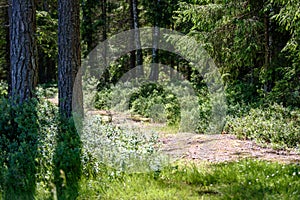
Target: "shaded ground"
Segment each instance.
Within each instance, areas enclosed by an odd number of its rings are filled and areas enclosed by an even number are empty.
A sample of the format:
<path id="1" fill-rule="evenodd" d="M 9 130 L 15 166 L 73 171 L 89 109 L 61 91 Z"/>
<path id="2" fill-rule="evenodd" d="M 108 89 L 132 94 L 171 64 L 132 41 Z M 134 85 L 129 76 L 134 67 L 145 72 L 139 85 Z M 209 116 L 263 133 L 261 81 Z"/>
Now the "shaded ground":
<path id="1" fill-rule="evenodd" d="M 299 152 L 290 151 L 276 150 L 269 148 L 264 148 L 257 145 L 253 141 L 236 139 L 236 136 L 228 134 L 221 134 L 209 135 L 189 133 L 185 133 L 167 134 L 159 130 L 164 126 L 163 124 L 151 123 L 140 121 L 138 121 L 128 114 L 118 113 L 111 113 L 112 117 L 112 123 L 118 126 L 122 126 L 124 128 L 136 128 L 145 132 L 146 133 L 156 131 L 159 135 L 159 139 L 162 143 L 162 150 L 168 155 L 175 159 L 184 159 L 200 161 L 219 162 L 230 161 L 248 157 L 272 161 L 276 161 L 286 163 L 300 163 L 300 156 Z"/>

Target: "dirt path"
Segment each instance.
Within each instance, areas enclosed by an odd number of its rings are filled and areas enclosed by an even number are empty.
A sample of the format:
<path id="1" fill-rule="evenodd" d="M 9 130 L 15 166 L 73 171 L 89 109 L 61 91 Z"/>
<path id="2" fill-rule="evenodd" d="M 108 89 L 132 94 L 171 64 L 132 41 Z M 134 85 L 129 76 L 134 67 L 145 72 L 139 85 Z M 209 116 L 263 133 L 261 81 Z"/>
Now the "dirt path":
<path id="1" fill-rule="evenodd" d="M 158 132 L 160 140 L 162 144 L 162 151 L 174 159 L 183 159 L 199 161 L 218 162 L 231 161 L 243 158 L 256 158 L 271 161 L 276 161 L 284 163 L 300 163 L 300 152 L 276 150 L 269 148 L 264 148 L 259 146 L 252 141 L 246 140 L 240 140 L 235 137 L 237 136 L 226 134 L 206 135 L 202 134 L 186 133 L 166 134 L 158 129 L 164 126 L 164 124 L 150 123 L 141 121 L 133 120 L 132 116 L 129 114 L 117 112 L 97 111 L 92 111 L 91 114 L 95 115 L 110 116 L 112 119 L 107 120 L 117 126 L 120 126 L 124 128 L 131 128 L 138 129 L 146 133 Z M 57 104 L 57 99 L 48 99 L 51 103 Z"/>
<path id="2" fill-rule="evenodd" d="M 286 163 L 300 163 L 300 155 L 295 152 L 290 151 L 274 150 L 270 148 L 263 148 L 257 145 L 253 141 L 245 140 L 240 140 L 236 138 L 236 136 L 227 134 L 225 135 L 218 134 L 214 135 L 209 135 L 185 133 L 186 134 L 179 133 L 179 134 L 166 137 L 161 139 L 164 144 L 163 148 L 166 153 L 179 158 L 185 158 L 191 160 L 199 160 L 213 162 L 218 162 L 231 161 L 243 158 L 255 158 L 272 161 L 276 161 Z"/>
<path id="3" fill-rule="evenodd" d="M 299 152 L 290 151 L 276 150 L 269 148 L 263 148 L 255 144 L 255 142 L 247 140 L 240 140 L 236 138 L 236 136 L 228 134 L 221 134 L 209 135 L 189 133 L 166 134 L 159 129 L 164 126 L 163 124 L 149 123 L 135 120 L 128 114 L 112 112 L 112 123 L 123 128 L 133 128 L 141 130 L 146 133 L 149 133 L 154 131 L 159 133 L 159 139 L 162 143 L 162 151 L 168 155 L 175 159 L 183 159 L 199 161 L 218 162 L 231 161 L 243 158 L 256 158 L 271 161 L 276 161 L 284 163 L 300 163 L 300 156 Z"/>

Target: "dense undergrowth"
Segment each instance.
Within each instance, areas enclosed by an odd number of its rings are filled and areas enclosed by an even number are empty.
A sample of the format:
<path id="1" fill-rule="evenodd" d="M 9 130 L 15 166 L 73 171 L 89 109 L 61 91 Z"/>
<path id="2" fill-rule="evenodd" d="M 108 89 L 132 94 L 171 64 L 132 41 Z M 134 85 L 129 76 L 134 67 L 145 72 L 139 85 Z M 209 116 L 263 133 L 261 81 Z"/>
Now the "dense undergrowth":
<path id="1" fill-rule="evenodd" d="M 254 140 L 260 144 L 265 145 L 270 144 L 274 148 L 279 148 L 283 149 L 288 148 L 295 148 L 299 150 L 300 146 L 300 109 L 295 109 L 287 108 L 275 103 L 276 104 L 264 106 L 260 106 L 256 108 L 252 108 L 248 111 L 239 115 L 228 115 L 227 126 L 226 124 L 225 130 L 229 133 L 237 135 L 241 139 L 249 139 Z"/>
<path id="2" fill-rule="evenodd" d="M 108 89 L 101 90 L 97 93 L 95 101 L 96 108 L 103 109 L 119 109 L 122 107 L 121 111 L 128 109 L 133 113 L 152 118 L 155 122 L 167 122 L 167 125 L 178 127 L 180 131 L 194 131 L 200 133 L 206 133 L 211 123 L 212 105 L 210 95 L 205 87 L 196 88 L 183 81 L 181 84 L 175 84 L 163 85 L 152 83 L 148 83 L 137 89 L 129 85 L 125 87 L 112 86 Z M 285 106 L 281 103 L 275 103 L 267 99 L 255 99 L 249 94 L 231 90 L 226 90 L 227 102 L 227 116 L 225 125 L 223 129 L 225 132 L 237 135 L 240 139 L 249 139 L 254 140 L 262 145 L 270 144 L 273 148 L 294 148 L 299 149 L 300 133 L 300 111 L 298 107 Z M 242 101 L 243 98 L 252 100 L 247 103 Z"/>
<path id="3" fill-rule="evenodd" d="M 103 176 L 108 176 L 114 179 L 121 177 L 126 173 L 138 172 L 142 173 L 146 173 L 150 171 L 159 171 L 166 161 L 164 157 L 160 156 L 158 150 L 159 142 L 157 141 L 158 137 L 154 134 L 147 136 L 134 130 L 124 130 L 108 124 L 103 124 L 101 118 L 96 116 L 92 118 L 87 118 L 79 132 L 71 121 L 63 121 L 58 115 L 58 110 L 56 106 L 42 99 L 29 101 L 20 106 L 11 106 L 11 100 L 2 98 L 0 102 L 2 112 L 0 116 L 0 173 L 0 193 L 3 199 L 51 199 L 54 197 L 59 197 L 59 199 L 73 199 L 79 195 L 80 187 L 80 179 L 100 178 Z"/>
<path id="4" fill-rule="evenodd" d="M 101 119 L 95 115 L 85 120 L 83 128 L 78 136 L 74 126 L 68 122 L 61 124 L 57 107 L 41 98 L 27 103 L 23 106 L 11 106 L 11 102 L 3 97 L 0 102 L 2 112 L 0 116 L 0 165 L 0 193 L 3 199 L 53 199 L 57 196 L 63 199 L 77 198 L 82 199 L 195 199 L 203 198 L 212 199 L 299 199 L 300 195 L 300 166 L 296 164 L 289 165 L 253 160 L 244 160 L 237 162 L 194 166 L 182 164 L 171 163 L 157 150 L 160 144 L 156 133 L 145 135 L 138 130 L 126 130 L 107 124 L 103 124 Z M 224 130 L 244 139 L 252 139 L 264 145 L 270 144 L 275 148 L 288 148 L 299 149 L 300 111 L 296 108 L 285 107 L 280 104 L 273 103 L 260 105 L 242 104 L 229 105 L 226 125 Z M 189 108 L 194 106 L 193 97 L 189 92 L 184 93 L 181 87 L 176 88 L 182 92 L 177 94 L 175 89 L 161 92 L 153 92 L 153 96 L 142 96 L 150 105 L 153 100 L 153 105 L 172 106 L 174 102 L 164 100 L 168 95 L 183 94 L 175 96 L 182 102 L 183 97 L 188 104 L 181 115 L 181 119 L 186 115 L 190 117 L 187 121 L 193 121 L 194 114 L 188 113 L 195 110 Z M 158 90 L 162 88 L 150 84 L 139 90 L 134 90 L 135 94 L 131 99 L 126 97 L 138 112 L 143 110 L 139 108 L 148 104 L 137 101 L 144 89 Z M 204 95 L 200 101 L 205 102 L 196 114 L 209 114 L 209 103 Z M 50 92 L 40 88 L 38 96 L 54 97 L 56 91 L 52 88 Z M 178 109 L 178 104 L 172 107 L 170 117 L 182 110 L 172 111 Z M 119 99 L 115 106 L 128 103 L 123 99 Z M 122 92 L 118 90 L 119 95 L 129 94 L 129 89 Z M 198 118 L 197 122 L 205 124 L 205 120 Z M 168 113 L 163 113 L 167 123 Z M 7 95 L 4 89 L 1 94 Z M 181 127 L 185 124 L 180 122 Z"/>
<path id="5" fill-rule="evenodd" d="M 247 159 L 236 162 L 213 164 L 201 164 L 171 163 L 159 155 L 155 148 L 159 145 L 155 134 L 149 137 L 134 131 L 123 130 L 103 123 L 95 116 L 87 122 L 82 134 L 82 142 L 80 160 L 82 168 L 81 176 L 77 181 L 78 188 L 70 187 L 71 183 L 68 176 L 70 163 L 65 166 L 63 164 L 74 161 L 78 162 L 74 154 L 66 154 L 65 151 L 61 152 L 66 162 L 61 162 L 61 167 L 67 170 L 59 170 L 65 194 L 63 199 L 76 198 L 69 195 L 74 194 L 77 199 L 192 199 L 283 199 L 300 199 L 300 166 L 296 164 L 283 164 Z M 55 181 L 55 163 L 57 147 L 58 122 L 55 117 L 57 113 L 56 107 L 46 102 L 42 101 L 27 105 L 30 106 L 38 106 L 39 113 L 35 116 L 41 127 L 37 135 L 38 147 L 34 156 L 36 163 L 34 173 L 36 177 L 36 187 L 31 197 L 21 195 L 17 198 L 26 199 L 34 198 L 39 199 L 54 199 L 58 194 L 58 187 Z M 1 194 L 7 191 L 5 187 L 6 183 L 13 184 L 11 178 L 7 175 L 8 167 L 2 159 L 1 172 Z M 19 156 L 18 161 L 26 162 L 28 158 Z M 65 139 L 73 141 L 71 136 L 66 133 Z M 15 169 L 21 165 L 10 166 L 10 170 Z M 29 180 L 26 176 L 21 180 Z M 32 144 L 26 146 L 32 149 Z M 6 158 L 2 152 L 1 158 Z M 1 104 L 5 105 L 3 99 Z M 25 189 L 22 194 L 25 195 Z M 1 145 L 3 140 L 2 134 Z"/>

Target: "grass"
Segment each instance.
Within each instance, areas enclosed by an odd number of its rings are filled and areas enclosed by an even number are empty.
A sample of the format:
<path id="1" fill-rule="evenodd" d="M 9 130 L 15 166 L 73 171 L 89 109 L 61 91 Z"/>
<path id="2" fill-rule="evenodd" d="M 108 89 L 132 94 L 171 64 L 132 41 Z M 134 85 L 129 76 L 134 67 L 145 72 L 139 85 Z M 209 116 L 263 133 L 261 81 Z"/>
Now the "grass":
<path id="1" fill-rule="evenodd" d="M 123 174 L 117 177 L 105 176 L 97 177 L 89 180 L 85 179 L 81 181 L 81 189 L 79 199 L 105 199 L 110 200 L 114 199 L 119 200 L 133 199 L 140 200 L 155 200 L 198 199 L 287 199 L 296 200 L 300 199 L 300 166 L 295 164 L 282 164 L 263 161 L 245 159 L 238 162 L 215 164 L 203 164 L 197 165 L 185 164 L 169 165 L 159 172 L 144 173 L 136 174 Z"/>
<path id="2" fill-rule="evenodd" d="M 177 125 L 178 126 L 174 125 L 167 125 L 157 128 L 157 131 L 162 133 L 165 134 L 177 134 L 179 131 L 179 126 Z"/>

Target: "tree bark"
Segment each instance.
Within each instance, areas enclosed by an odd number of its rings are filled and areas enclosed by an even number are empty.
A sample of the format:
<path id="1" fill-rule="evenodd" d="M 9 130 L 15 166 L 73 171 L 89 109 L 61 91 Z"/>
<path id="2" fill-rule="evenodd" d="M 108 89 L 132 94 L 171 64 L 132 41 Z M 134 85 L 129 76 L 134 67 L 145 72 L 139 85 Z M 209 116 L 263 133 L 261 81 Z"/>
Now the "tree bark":
<path id="1" fill-rule="evenodd" d="M 130 68 L 129 69 L 125 69 L 125 71 L 128 71 L 132 69 L 135 69 L 136 65 L 136 50 L 132 50 L 134 51 L 130 51 L 130 66 L 129 64 Z M 134 20 L 133 5 L 132 1 L 134 0 L 129 0 L 129 3 L 130 15 L 131 13 L 130 18 L 130 28 L 133 29 L 134 29 Z M 130 40 L 131 41 L 134 43 L 135 39 L 134 35 L 132 33 Z M 135 77 L 135 72 L 134 75 Z"/>
<path id="2" fill-rule="evenodd" d="M 10 94 L 11 90 L 11 77 L 10 73 L 11 69 L 10 64 L 10 38 L 9 21 L 9 11 L 7 8 L 6 22 L 7 20 L 6 35 L 6 51 L 5 55 L 6 65 L 5 63 L 7 81 L 8 85 L 8 91 Z"/>
<path id="3" fill-rule="evenodd" d="M 79 1 L 75 0 L 58 0 L 58 77 L 59 99 L 59 111 L 62 116 L 69 118 L 72 116 L 72 105 L 73 87 L 75 82 L 75 78 L 81 64 L 80 43 L 80 14 Z M 83 102 L 80 99 L 83 95 L 77 94 L 75 95 L 79 98 L 78 102 Z M 75 88 L 77 92 L 81 92 L 81 88 Z M 77 83 L 76 87 L 81 87 L 81 85 Z"/>
<path id="4" fill-rule="evenodd" d="M 159 12 L 161 12 L 159 8 L 160 8 L 160 0 L 156 0 L 155 4 L 155 9 L 156 13 L 154 17 L 154 24 L 152 48 L 152 64 L 151 68 L 150 75 L 149 79 L 153 81 L 157 81 L 159 77 L 159 61 L 158 48 L 160 32 L 159 25 L 160 16 Z"/>
<path id="5" fill-rule="evenodd" d="M 141 46 L 140 36 L 139 27 L 138 7 L 138 3 L 137 0 L 131 0 L 132 15 L 133 21 L 134 37 L 134 41 L 136 49 L 136 56 L 137 66 L 139 66 L 137 73 L 139 77 L 144 75 L 143 64 L 143 56 Z"/>
<path id="6" fill-rule="evenodd" d="M 8 89 L 9 93 L 11 89 L 11 85 L 10 64 L 10 42 L 9 17 L 9 6 L 7 1 L 6 0 L 2 0 L 1 3 L 2 8 L 0 9 L 3 9 L 1 14 L 4 14 L 2 15 L 3 19 L 3 22 L 1 21 L 3 27 L 5 39 L 5 46 L 3 51 L 4 55 L 4 64 L 3 69 L 4 73 L 0 75 L 2 75 L 1 79 L 7 80 L 8 86 L 9 87 Z"/>
<path id="7" fill-rule="evenodd" d="M 270 21 L 269 20 L 269 16 L 267 12 L 264 16 L 264 25 L 265 29 L 264 33 L 265 41 L 265 61 L 264 66 L 265 70 L 264 83 L 264 92 L 266 93 L 270 91 L 270 87 L 268 78 L 267 74 L 270 69 L 270 57 L 271 59 L 270 50 L 270 43 L 269 26 Z"/>
<path id="8" fill-rule="evenodd" d="M 22 104 L 25 100 L 34 97 L 34 90 L 37 83 L 37 74 L 38 70 L 37 61 L 37 50 L 35 34 L 36 30 L 36 6 L 34 0 L 11 0 L 10 15 L 10 52 L 11 74 L 11 90 L 10 94 L 14 102 Z"/>
<path id="9" fill-rule="evenodd" d="M 92 9 L 95 8 L 96 8 L 95 1 L 91 0 L 85 0 L 87 1 L 82 1 L 82 18 L 83 16 L 82 23 L 83 28 L 82 37 L 87 45 L 87 52 L 85 52 L 85 56 L 86 56 L 96 47 L 98 42 L 96 36 L 96 31 L 94 27 L 93 26 L 93 21 L 94 19 L 93 14 L 95 14 Z"/>
<path id="10" fill-rule="evenodd" d="M 107 38 L 107 0 L 103 0 L 100 2 L 101 12 L 101 21 L 103 22 L 102 27 L 102 40 L 100 41 L 104 42 Z M 105 65 L 102 65 L 106 67 L 104 72 L 102 76 L 103 78 L 102 82 L 106 83 L 105 84 L 109 83 L 110 75 L 107 65 L 107 58 L 106 60 L 107 53 L 107 49 L 106 45 L 103 49 L 102 55 L 104 64 Z M 108 43 L 104 43 L 105 45 Z"/>

